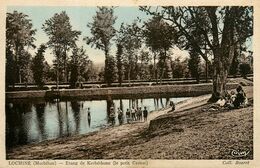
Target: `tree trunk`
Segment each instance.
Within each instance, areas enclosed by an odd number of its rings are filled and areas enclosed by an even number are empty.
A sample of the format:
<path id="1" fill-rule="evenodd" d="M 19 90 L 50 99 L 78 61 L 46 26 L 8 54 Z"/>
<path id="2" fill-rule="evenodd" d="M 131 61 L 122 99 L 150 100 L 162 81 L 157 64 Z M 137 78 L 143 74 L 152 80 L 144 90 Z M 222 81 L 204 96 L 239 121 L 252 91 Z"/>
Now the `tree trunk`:
<path id="1" fill-rule="evenodd" d="M 153 70 L 154 72 L 154 76 L 156 80 L 156 85 L 158 82 L 157 78 L 157 74 L 156 61 L 155 63 L 156 59 L 156 53 L 154 51 L 154 58 L 153 56 L 154 62 Z"/>
<path id="2" fill-rule="evenodd" d="M 212 96 L 209 101 L 212 102 L 213 102 L 217 101 L 220 97 L 224 97 L 226 95 L 227 91 L 226 87 L 228 72 L 228 67 L 224 65 L 226 63 L 220 58 L 224 58 L 222 57 L 215 56 L 213 70 L 213 89 Z"/>
<path id="3" fill-rule="evenodd" d="M 205 67 L 206 65 L 205 70 L 205 71 L 206 75 L 205 73 L 206 79 L 206 83 L 208 83 L 208 60 L 205 61 Z M 199 83 L 199 80 L 198 81 Z"/>
<path id="4" fill-rule="evenodd" d="M 130 76 L 131 69 L 131 65 L 129 63 L 128 73 L 127 78 L 128 76 L 128 85 L 130 86 L 131 85 Z"/>
<path id="5" fill-rule="evenodd" d="M 110 82 L 109 84 L 107 77 L 108 75 L 108 50 L 106 46 L 104 52 L 105 50 L 105 67 L 104 71 L 105 69 L 104 75 L 104 79 L 108 86 L 110 86 Z"/>

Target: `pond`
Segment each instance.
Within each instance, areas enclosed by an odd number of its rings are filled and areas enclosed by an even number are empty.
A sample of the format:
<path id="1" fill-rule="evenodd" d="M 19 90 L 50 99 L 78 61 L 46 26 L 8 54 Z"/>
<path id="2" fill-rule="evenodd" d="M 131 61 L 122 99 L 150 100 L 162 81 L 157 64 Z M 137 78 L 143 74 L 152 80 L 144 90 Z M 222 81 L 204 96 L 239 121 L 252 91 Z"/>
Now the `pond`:
<path id="1" fill-rule="evenodd" d="M 79 101 L 58 101 L 22 102 L 6 102 L 6 147 L 10 148 L 27 144 L 40 142 L 45 140 L 71 136 L 79 134 L 84 134 L 95 131 L 110 125 L 110 121 L 108 118 L 108 114 L 111 104 L 114 104 L 116 110 L 119 106 L 123 111 L 123 123 L 126 123 L 125 113 L 128 107 L 141 107 L 143 111 L 144 107 L 146 107 L 149 113 L 164 107 L 171 101 L 176 103 L 187 99 L 187 97 L 183 98 L 158 98 L 136 99 L 105 100 Z M 118 117 L 116 117 L 115 125 L 119 125 Z M 88 117 L 87 111 L 90 107 L 90 117 Z"/>

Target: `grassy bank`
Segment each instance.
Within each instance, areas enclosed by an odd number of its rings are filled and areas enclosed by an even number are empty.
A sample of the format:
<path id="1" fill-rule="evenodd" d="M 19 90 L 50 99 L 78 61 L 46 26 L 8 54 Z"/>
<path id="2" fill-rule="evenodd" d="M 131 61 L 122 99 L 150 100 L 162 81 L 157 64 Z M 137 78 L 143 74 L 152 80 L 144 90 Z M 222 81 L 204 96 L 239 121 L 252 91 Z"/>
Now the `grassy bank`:
<path id="1" fill-rule="evenodd" d="M 212 111 L 208 110 L 210 105 L 207 101 L 210 95 L 201 96 L 182 102 L 176 106 L 176 111 L 172 113 L 168 113 L 169 109 L 166 109 L 152 113 L 149 117 L 150 122 L 144 123 L 125 124 L 121 126 L 108 128 L 103 130 L 86 135 L 82 135 L 54 140 L 45 141 L 38 144 L 34 144 L 18 147 L 7 151 L 7 159 L 253 159 L 253 107 L 252 105 L 253 89 L 252 85 L 244 88 L 251 103 L 251 106 L 239 109 L 229 110 Z M 241 157 L 233 156 L 231 151 L 249 151 L 248 155 Z"/>

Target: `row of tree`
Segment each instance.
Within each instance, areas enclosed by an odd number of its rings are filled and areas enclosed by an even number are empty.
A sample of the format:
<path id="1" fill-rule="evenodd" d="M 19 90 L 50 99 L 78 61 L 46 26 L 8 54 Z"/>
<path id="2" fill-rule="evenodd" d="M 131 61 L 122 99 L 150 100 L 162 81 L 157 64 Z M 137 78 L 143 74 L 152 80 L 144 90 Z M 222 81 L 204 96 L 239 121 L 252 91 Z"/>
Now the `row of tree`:
<path id="1" fill-rule="evenodd" d="M 114 7 L 99 7 L 92 21 L 87 26 L 91 31 L 91 36 L 83 38 L 89 46 L 104 51 L 105 59 L 104 71 L 99 74 L 109 86 L 115 79 L 121 84 L 123 80 L 140 79 L 162 78 L 167 78 L 187 76 L 183 67 L 186 64 L 189 68 L 190 75 L 199 79 L 201 68 L 201 57 L 205 63 L 205 74 L 207 77 L 211 70 L 213 81 L 213 91 L 212 100 L 216 100 L 221 95 L 226 94 L 226 87 L 227 77 L 231 69 L 237 69 L 237 62 L 238 58 L 245 46 L 246 40 L 253 35 L 253 8 L 246 6 L 242 7 L 236 6 L 212 7 L 139 7 L 140 10 L 152 16 L 149 20 L 143 22 L 138 18 L 130 24 L 126 24 L 122 23 L 118 31 L 114 26 L 117 18 L 114 14 Z M 51 48 L 55 58 L 53 63 L 57 86 L 59 81 L 70 82 L 72 87 L 76 87 L 77 82 L 86 80 L 86 76 L 92 73 L 89 70 L 93 63 L 89 60 L 85 50 L 83 48 L 76 45 L 81 32 L 76 30 L 72 30 L 69 17 L 65 12 L 57 13 L 51 18 L 46 20 L 42 28 L 49 38 L 49 40 L 45 45 L 41 45 L 31 62 L 32 66 L 27 66 L 30 62 L 30 57 L 29 48 L 36 48 L 33 44 L 36 31 L 27 15 L 15 11 L 12 13 L 7 13 L 6 30 L 6 39 L 7 83 L 10 84 L 27 80 L 29 69 L 32 69 L 35 82 L 41 87 L 44 83 L 44 70 L 46 66 L 43 54 L 46 48 Z M 171 49 L 175 46 L 185 49 L 190 51 L 190 59 L 184 62 L 176 61 L 171 60 Z M 115 42 L 117 49 L 115 57 L 111 53 L 111 48 Z M 213 56 L 213 60 L 209 59 L 209 55 Z"/>
<path id="2" fill-rule="evenodd" d="M 49 37 L 49 41 L 45 44 L 40 45 L 33 59 L 29 49 L 32 48 L 36 48 L 33 43 L 35 40 L 34 36 L 36 31 L 32 26 L 31 20 L 25 14 L 15 11 L 12 13 L 7 13 L 6 24 L 6 81 L 7 85 L 15 85 L 15 83 L 28 83 L 33 78 L 34 82 L 41 87 L 43 86 L 46 81 L 57 81 L 57 85 L 59 81 L 66 82 L 70 82 L 71 86 L 75 87 L 76 82 L 89 79 L 94 70 L 93 64 L 89 59 L 83 47 L 79 47 L 75 44 L 81 32 L 73 30 L 72 29 L 69 18 L 65 12 L 58 14 L 56 14 L 51 18 L 45 21 L 42 28 Z M 45 60 L 44 53 L 48 46 L 52 50 L 55 57 L 52 69 Z"/>

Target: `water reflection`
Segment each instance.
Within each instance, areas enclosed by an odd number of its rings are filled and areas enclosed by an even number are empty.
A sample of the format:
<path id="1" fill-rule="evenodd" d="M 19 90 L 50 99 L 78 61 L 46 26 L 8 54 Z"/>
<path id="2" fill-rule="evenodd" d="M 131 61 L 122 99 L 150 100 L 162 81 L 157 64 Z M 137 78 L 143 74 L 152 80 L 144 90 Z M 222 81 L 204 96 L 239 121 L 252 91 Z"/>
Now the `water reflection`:
<path id="1" fill-rule="evenodd" d="M 143 121 L 142 116 L 139 116 L 139 109 L 143 110 L 146 106 L 148 112 L 162 108 L 166 106 L 170 100 L 176 102 L 186 99 L 187 98 L 173 98 L 135 99 L 126 99 L 112 100 L 111 98 L 106 100 L 90 101 L 66 101 L 23 103 L 20 102 L 16 103 L 6 103 L 6 144 L 7 148 L 32 143 L 38 142 L 49 139 L 53 139 L 61 137 L 70 136 L 76 134 L 86 134 L 86 133 L 98 130 L 103 127 L 106 127 L 110 125 L 117 125 L 127 123 L 126 109 L 136 109 L 136 120 Z M 115 113 L 112 116 L 111 113 Z"/>
<path id="2" fill-rule="evenodd" d="M 83 106 L 82 106 L 83 104 L 79 102 L 75 101 L 71 101 L 71 108 L 73 113 L 74 121 L 76 125 L 75 128 L 75 132 L 78 133 L 79 133 L 80 123 L 80 110 L 81 110 Z"/>
<path id="3" fill-rule="evenodd" d="M 43 104 L 35 104 L 36 112 L 36 116 L 38 125 L 39 139 L 44 140 L 42 139 L 46 139 L 45 128 L 45 119 L 44 115 L 45 111 L 45 103 L 41 103 Z"/>

